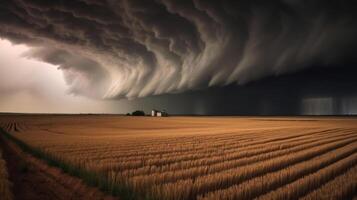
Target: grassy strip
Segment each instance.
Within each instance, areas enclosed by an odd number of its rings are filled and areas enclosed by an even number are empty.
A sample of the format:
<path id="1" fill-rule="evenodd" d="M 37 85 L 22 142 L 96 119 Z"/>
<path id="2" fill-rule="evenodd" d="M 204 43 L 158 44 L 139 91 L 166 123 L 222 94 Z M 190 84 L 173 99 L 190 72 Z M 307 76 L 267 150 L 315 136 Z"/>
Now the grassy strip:
<path id="1" fill-rule="evenodd" d="M 28 153 L 35 157 L 45 161 L 48 165 L 62 169 L 66 173 L 72 176 L 77 177 L 83 180 L 86 184 L 90 186 L 97 187 L 102 191 L 113 196 L 119 197 L 124 200 L 129 200 L 142 199 L 135 194 L 128 188 L 117 184 L 111 183 L 107 180 L 103 174 L 91 172 L 82 168 L 78 166 L 72 165 L 66 163 L 62 160 L 48 153 L 46 153 L 38 148 L 33 147 L 29 145 L 12 135 L 8 133 L 1 128 L 0 127 L 0 132 L 8 139 L 13 142 L 23 150 L 23 151 Z"/>
<path id="2" fill-rule="evenodd" d="M 1 148 L 0 151 L 0 196 L 2 200 L 11 200 L 13 199 L 13 195 L 11 191 L 11 188 L 12 184 L 9 180 L 9 175 L 7 169 L 6 162 L 3 158 Z"/>

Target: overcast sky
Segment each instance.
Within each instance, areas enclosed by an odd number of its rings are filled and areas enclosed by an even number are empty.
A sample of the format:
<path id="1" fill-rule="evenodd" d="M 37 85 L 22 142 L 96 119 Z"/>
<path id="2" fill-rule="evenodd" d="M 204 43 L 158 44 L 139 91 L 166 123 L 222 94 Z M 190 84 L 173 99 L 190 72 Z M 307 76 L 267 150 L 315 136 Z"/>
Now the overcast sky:
<path id="1" fill-rule="evenodd" d="M 256 110 L 252 114 L 279 114 L 283 110 L 276 110 L 272 100 L 286 95 L 286 90 L 274 83 L 274 79 L 305 71 L 318 67 L 340 67 L 355 60 L 357 25 L 356 7 L 350 0 L 314 1 L 285 0 L 263 1 L 227 1 L 191 0 L 184 1 L 164 0 L 151 1 L 135 0 L 104 1 L 86 0 L 65 1 L 61 0 L 1 0 L 0 8 L 0 112 L 98 112 L 123 113 L 140 108 L 148 110 L 152 107 L 158 107 L 166 101 L 166 107 L 175 108 L 176 113 L 201 114 L 214 114 L 218 112 L 205 108 L 213 104 L 195 100 L 220 88 L 222 93 L 232 86 L 236 88 L 228 91 L 240 102 L 234 114 L 247 113 L 241 109 L 248 106 L 258 107 L 248 103 L 255 102 L 261 110 Z M 350 106 L 346 107 L 341 104 L 354 105 L 355 98 L 351 91 L 344 90 L 348 95 L 334 94 L 334 85 L 341 85 L 342 78 L 333 79 L 332 89 L 321 99 L 319 89 L 314 90 L 315 95 L 310 94 L 309 99 L 303 93 L 306 89 L 306 85 L 284 80 L 284 84 L 298 89 L 299 93 L 290 93 L 291 98 L 284 98 L 287 107 L 291 107 L 291 113 L 284 109 L 284 113 L 327 114 L 350 113 Z M 248 86 L 256 82 L 267 85 L 269 89 L 274 90 L 275 97 L 271 98 L 264 87 L 255 86 L 247 93 Z M 207 102 L 224 102 L 209 95 L 204 97 Z M 308 82 L 315 84 L 324 76 L 310 77 Z M 332 99 L 346 99 L 335 101 L 342 105 L 337 109 Z M 179 95 L 185 105 L 174 100 Z M 261 101 L 254 101 L 258 96 L 267 97 Z M 269 83 L 263 81 L 273 77 Z M 306 82 L 300 76 L 299 81 Z M 349 85 L 355 83 L 343 83 Z"/>

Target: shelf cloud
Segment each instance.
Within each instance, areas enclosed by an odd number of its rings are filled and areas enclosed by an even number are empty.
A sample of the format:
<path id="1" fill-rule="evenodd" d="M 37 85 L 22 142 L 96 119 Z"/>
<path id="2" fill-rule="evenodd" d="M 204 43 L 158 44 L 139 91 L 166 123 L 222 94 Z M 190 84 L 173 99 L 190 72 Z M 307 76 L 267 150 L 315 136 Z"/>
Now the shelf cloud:
<path id="1" fill-rule="evenodd" d="M 328 3 L 324 0 L 308 1 L 296 0 L 256 1 L 158 0 L 109 0 L 105 1 L 87 0 L 58 1 L 36 0 L 1 0 L 0 5 L 0 37 L 5 38 L 16 44 L 25 44 L 32 48 L 22 56 L 56 65 L 61 70 L 72 93 L 100 99 L 121 98 L 135 98 L 161 94 L 181 92 L 214 86 L 222 86 L 235 83 L 244 84 L 267 77 L 290 73 L 318 64 L 327 65 L 353 58 L 357 42 L 356 37 L 357 31 L 356 8 L 351 1 L 333 0 Z"/>

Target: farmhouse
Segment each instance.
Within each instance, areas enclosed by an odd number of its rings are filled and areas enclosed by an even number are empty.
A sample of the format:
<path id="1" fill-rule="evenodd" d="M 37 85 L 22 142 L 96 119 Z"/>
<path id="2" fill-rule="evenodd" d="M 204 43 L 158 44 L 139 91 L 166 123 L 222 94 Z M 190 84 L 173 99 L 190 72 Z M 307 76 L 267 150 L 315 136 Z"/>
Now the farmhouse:
<path id="1" fill-rule="evenodd" d="M 151 116 L 156 117 L 167 117 L 168 116 L 168 112 L 167 114 L 166 110 L 159 111 L 154 109 L 153 109 L 151 113 Z"/>

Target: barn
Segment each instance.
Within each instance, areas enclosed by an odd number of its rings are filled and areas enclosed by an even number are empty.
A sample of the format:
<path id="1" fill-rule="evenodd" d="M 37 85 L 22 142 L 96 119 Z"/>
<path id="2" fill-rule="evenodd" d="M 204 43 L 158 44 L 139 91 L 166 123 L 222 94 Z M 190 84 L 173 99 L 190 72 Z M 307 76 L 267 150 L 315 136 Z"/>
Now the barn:
<path id="1" fill-rule="evenodd" d="M 167 110 L 163 110 L 161 111 L 153 109 L 151 113 L 151 116 L 156 117 L 167 117 L 168 115 L 169 114 L 165 111 Z"/>

